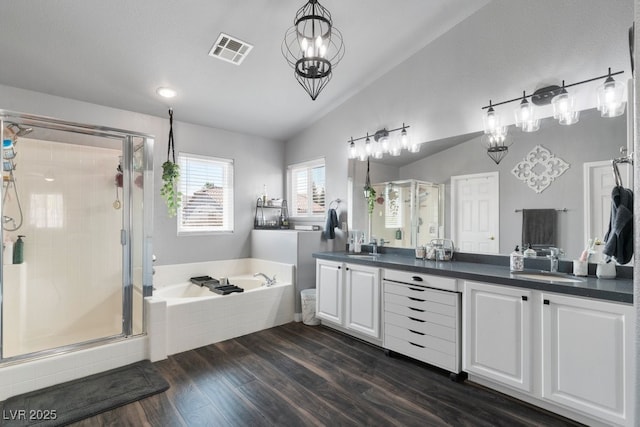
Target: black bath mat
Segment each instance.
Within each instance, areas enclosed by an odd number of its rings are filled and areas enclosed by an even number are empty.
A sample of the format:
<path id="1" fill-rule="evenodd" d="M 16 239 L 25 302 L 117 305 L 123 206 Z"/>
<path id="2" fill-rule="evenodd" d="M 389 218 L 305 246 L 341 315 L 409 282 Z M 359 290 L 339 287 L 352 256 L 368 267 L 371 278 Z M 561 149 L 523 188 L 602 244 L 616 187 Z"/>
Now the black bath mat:
<path id="1" fill-rule="evenodd" d="M 170 386 L 147 359 L 133 364 L 39 390 L 12 397 L 0 403 L 0 426 L 58 426 L 72 423 L 167 390 Z"/>

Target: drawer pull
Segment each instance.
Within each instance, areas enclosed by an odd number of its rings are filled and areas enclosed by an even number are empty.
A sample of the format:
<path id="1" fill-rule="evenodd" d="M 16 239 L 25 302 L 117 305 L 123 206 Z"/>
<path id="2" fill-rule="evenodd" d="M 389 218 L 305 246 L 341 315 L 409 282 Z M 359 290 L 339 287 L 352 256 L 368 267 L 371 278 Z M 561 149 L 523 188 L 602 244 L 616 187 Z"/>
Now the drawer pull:
<path id="1" fill-rule="evenodd" d="M 422 323 L 424 323 L 427 321 L 419 319 L 411 317 L 407 317 L 411 320 Z"/>
<path id="2" fill-rule="evenodd" d="M 427 334 L 418 331 L 410 330 L 409 328 L 409 332 L 411 332 L 411 333 L 423 336 Z"/>
<path id="3" fill-rule="evenodd" d="M 550 305 L 550 301 L 548 299 L 544 299 L 543 303 L 546 305 Z"/>
<path id="4" fill-rule="evenodd" d="M 419 276 L 412 276 L 412 280 L 415 281 L 422 282 L 423 280 L 423 278 Z"/>
<path id="5" fill-rule="evenodd" d="M 410 310 L 420 312 L 425 312 L 425 310 L 423 309 L 414 308 L 412 307 L 408 307 Z"/>
<path id="6" fill-rule="evenodd" d="M 417 347 L 421 348 L 425 348 L 425 346 L 411 342 L 409 340 L 409 344 L 410 344 Z"/>
<path id="7" fill-rule="evenodd" d="M 410 290 L 422 292 L 425 291 L 424 289 L 409 287 Z"/>
<path id="8" fill-rule="evenodd" d="M 528 301 L 528 297 L 526 296 L 522 296 L 522 300 L 524 301 Z"/>
<path id="9" fill-rule="evenodd" d="M 421 302 L 425 302 L 425 300 L 423 299 L 416 298 L 412 297 L 408 297 L 410 300 L 415 301 Z"/>

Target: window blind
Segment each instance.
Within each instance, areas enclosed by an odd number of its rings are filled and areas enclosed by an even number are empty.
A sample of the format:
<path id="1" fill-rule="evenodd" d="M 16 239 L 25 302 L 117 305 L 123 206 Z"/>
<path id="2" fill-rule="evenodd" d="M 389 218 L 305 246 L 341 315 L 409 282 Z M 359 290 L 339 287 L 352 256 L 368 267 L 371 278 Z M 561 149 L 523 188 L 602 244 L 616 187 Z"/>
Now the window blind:
<path id="1" fill-rule="evenodd" d="M 182 194 L 181 206 L 178 212 L 178 233 L 195 233 L 228 232 L 233 231 L 233 200 L 233 173 L 234 169 L 233 160 L 209 157 L 183 153 L 179 153 L 178 158 L 180 169 L 179 190 Z"/>
<path id="2" fill-rule="evenodd" d="M 325 168 L 324 159 L 289 166 L 290 172 L 291 204 L 294 217 L 324 215 L 325 207 Z"/>

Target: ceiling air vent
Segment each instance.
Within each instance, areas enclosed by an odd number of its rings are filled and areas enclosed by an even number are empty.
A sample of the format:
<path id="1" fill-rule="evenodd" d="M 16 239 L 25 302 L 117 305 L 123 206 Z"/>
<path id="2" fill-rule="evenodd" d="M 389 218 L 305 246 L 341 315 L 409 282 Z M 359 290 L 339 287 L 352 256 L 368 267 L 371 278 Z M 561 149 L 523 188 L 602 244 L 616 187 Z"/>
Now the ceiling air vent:
<path id="1" fill-rule="evenodd" d="M 234 37 L 221 33 L 209 53 L 210 56 L 218 58 L 225 61 L 240 65 L 251 50 L 253 46 Z"/>

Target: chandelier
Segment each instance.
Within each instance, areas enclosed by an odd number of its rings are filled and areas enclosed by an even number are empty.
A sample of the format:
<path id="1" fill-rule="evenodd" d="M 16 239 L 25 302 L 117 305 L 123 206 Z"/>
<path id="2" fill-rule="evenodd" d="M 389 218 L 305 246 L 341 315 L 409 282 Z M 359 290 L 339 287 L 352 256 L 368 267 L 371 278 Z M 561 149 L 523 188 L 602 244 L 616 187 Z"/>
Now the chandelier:
<path id="1" fill-rule="evenodd" d="M 297 11 L 293 26 L 287 30 L 281 48 L 283 54 L 289 64 L 294 70 L 294 75 L 299 83 L 314 100 L 331 79 L 333 70 L 342 59 L 345 51 L 341 33 L 333 24 L 330 12 L 316 0 L 310 0 Z"/>

